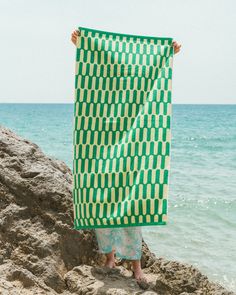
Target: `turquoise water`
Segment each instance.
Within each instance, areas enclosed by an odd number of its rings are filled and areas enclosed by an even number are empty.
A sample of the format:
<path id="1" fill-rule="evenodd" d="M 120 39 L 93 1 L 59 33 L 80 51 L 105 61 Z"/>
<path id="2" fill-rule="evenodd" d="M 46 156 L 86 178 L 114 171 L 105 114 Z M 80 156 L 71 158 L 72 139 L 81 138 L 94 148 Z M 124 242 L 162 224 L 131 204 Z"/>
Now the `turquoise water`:
<path id="1" fill-rule="evenodd" d="M 236 105 L 177 105 L 173 104 L 172 129 L 171 161 L 168 212 L 168 226 L 149 226 L 143 227 L 143 235 L 152 252 L 159 256 L 192 264 L 197 267 L 211 279 L 220 283 L 228 289 L 236 292 L 236 239 L 235 234 L 236 230 Z M 73 104 L 0 104 L 0 124 L 10 128 L 18 134 L 38 144 L 46 154 L 64 160 L 72 169 L 72 162 Z"/>

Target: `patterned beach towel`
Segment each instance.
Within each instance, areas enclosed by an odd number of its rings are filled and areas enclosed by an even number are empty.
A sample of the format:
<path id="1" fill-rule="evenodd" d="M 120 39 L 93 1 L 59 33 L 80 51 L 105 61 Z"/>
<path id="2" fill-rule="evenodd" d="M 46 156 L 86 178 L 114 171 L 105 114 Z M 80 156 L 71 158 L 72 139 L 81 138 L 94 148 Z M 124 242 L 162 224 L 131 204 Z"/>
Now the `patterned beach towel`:
<path id="1" fill-rule="evenodd" d="M 156 225 L 163 225 L 167 224 L 168 198 L 168 185 L 170 166 L 171 122 L 172 104 L 171 97 L 172 91 L 173 39 L 168 37 L 154 37 L 124 34 L 79 27 L 80 35 L 77 39 L 76 51 L 74 116 L 73 145 L 74 149 L 73 168 L 73 193 L 74 229 Z"/>

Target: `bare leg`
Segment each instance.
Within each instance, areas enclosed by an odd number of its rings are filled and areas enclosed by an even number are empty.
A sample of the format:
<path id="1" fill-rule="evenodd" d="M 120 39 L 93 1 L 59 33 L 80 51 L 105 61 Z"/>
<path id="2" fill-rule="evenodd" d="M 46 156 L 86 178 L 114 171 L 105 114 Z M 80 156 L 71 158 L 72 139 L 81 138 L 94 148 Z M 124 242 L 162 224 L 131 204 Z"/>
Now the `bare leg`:
<path id="1" fill-rule="evenodd" d="M 146 279 L 141 268 L 141 261 L 139 260 L 131 260 L 132 262 L 132 266 L 134 274 L 135 279 L 139 281 L 142 280 L 142 281 L 146 281 Z"/>
<path id="2" fill-rule="evenodd" d="M 115 261 L 114 252 L 115 252 L 113 248 L 112 252 L 108 253 L 106 253 L 106 257 L 107 259 L 105 265 L 106 266 L 110 268 L 116 267 L 115 266 Z"/>

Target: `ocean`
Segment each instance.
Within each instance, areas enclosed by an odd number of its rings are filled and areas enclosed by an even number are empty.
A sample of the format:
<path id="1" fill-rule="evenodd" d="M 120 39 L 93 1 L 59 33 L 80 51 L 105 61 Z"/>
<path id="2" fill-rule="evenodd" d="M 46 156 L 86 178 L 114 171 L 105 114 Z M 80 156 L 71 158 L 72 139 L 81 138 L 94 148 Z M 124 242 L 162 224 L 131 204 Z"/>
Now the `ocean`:
<path id="1" fill-rule="evenodd" d="M 171 125 L 172 129 L 171 158 L 169 181 L 168 212 L 168 224 L 164 226 L 143 226 L 143 236 L 151 251 L 158 256 L 191 264 L 195 266 L 212 280 L 218 282 L 229 290 L 236 291 L 236 171 L 236 105 L 227 105 L 173 104 Z M 0 124 L 9 128 L 18 134 L 39 145 L 43 152 L 48 155 L 63 160 L 72 170 L 73 152 L 73 104 L 0 104 Z"/>

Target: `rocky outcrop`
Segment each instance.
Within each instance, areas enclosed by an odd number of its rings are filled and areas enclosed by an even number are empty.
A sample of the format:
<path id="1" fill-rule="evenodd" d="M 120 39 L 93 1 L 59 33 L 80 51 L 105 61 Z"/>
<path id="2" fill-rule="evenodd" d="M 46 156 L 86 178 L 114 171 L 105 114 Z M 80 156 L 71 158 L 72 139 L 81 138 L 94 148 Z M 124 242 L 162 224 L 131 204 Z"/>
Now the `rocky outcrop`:
<path id="1" fill-rule="evenodd" d="M 98 253 L 98 248 L 93 230 L 83 230 L 79 231 L 73 229 L 72 184 L 72 175 L 71 171 L 64 162 L 46 156 L 37 145 L 17 135 L 5 127 L 0 127 L 0 294 L 135 294 L 180 294 L 184 295 L 191 294 L 232 294 L 219 285 L 211 282 L 197 269 L 190 265 L 155 257 L 143 240 L 143 247 L 142 266 L 149 282 L 148 289 L 144 290 L 144 286 L 139 286 L 134 279 L 126 261 L 117 261 L 117 269 L 109 269 L 102 267 L 105 257 Z"/>

